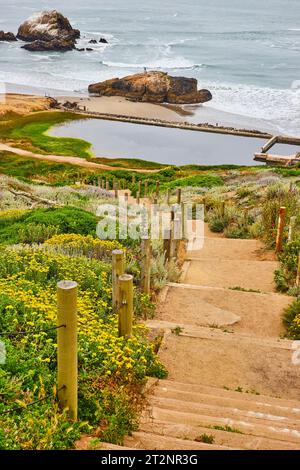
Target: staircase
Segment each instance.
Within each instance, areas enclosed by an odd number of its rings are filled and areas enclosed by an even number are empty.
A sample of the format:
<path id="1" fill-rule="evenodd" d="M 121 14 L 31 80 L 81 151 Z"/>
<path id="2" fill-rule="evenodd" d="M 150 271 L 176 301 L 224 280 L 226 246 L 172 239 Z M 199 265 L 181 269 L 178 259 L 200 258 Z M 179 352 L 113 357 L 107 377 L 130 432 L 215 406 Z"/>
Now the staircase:
<path id="1" fill-rule="evenodd" d="M 148 384 L 148 405 L 141 419 L 139 431 L 126 438 L 125 446 L 136 449 L 157 450 L 276 449 L 300 449 L 300 376 L 298 368 L 292 364 L 292 342 L 281 338 L 283 331 L 281 319 L 283 309 L 293 300 L 289 297 L 276 294 L 273 283 L 273 276 L 277 263 L 272 253 L 264 252 L 261 244 L 254 240 L 229 240 L 211 234 L 206 226 L 205 241 L 202 251 L 188 252 L 183 276 L 180 284 L 169 284 L 164 293 L 155 319 L 148 322 L 149 328 L 165 333 L 159 356 L 169 371 L 168 380 L 151 379 Z"/>

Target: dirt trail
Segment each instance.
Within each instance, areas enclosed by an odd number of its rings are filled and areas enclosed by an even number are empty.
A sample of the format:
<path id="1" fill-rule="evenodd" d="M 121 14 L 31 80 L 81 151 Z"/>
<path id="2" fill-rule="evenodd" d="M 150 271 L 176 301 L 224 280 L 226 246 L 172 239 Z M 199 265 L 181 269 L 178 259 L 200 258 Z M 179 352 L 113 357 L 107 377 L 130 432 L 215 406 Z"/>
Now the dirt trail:
<path id="1" fill-rule="evenodd" d="M 69 164 L 89 169 L 110 170 L 116 170 L 116 167 L 111 166 L 103 164 L 91 162 L 79 157 L 66 156 L 50 155 L 44 155 L 38 154 L 28 151 L 11 146 L 6 144 L 0 143 L 0 151 L 5 151 L 14 153 L 14 154 L 35 159 L 59 163 Z M 122 170 L 129 171 L 133 171 L 139 173 L 154 173 L 159 170 L 140 169 L 122 168 Z"/>
<path id="2" fill-rule="evenodd" d="M 283 331 L 281 318 L 283 309 L 289 305 L 292 298 L 275 293 L 273 278 L 277 263 L 273 253 L 265 251 L 262 244 L 255 240 L 233 240 L 214 235 L 206 227 L 203 250 L 187 252 L 185 268 L 180 284 L 170 283 L 166 288 L 155 319 L 148 322 L 149 327 L 166 332 L 159 356 L 169 371 L 168 380 L 154 380 L 150 386 L 149 409 L 143 415 L 140 426 L 140 431 L 125 441 L 125 445 L 137 448 L 154 449 L 202 449 L 206 441 L 204 435 L 211 435 L 211 448 L 272 449 L 297 449 L 300 444 L 300 403 L 299 399 L 300 381 L 299 368 L 292 364 L 293 345 L 291 341 L 281 338 Z"/>

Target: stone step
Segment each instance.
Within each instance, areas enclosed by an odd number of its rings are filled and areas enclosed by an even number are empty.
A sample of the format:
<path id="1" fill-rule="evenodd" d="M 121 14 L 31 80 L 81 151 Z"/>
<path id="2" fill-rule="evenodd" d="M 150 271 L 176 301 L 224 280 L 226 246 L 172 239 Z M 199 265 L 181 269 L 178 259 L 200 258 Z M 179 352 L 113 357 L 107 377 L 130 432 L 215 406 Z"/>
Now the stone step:
<path id="1" fill-rule="evenodd" d="M 197 442 L 194 440 L 190 440 L 182 439 L 174 437 L 160 435 L 149 432 L 139 432 L 134 432 L 132 436 L 125 438 L 125 444 L 131 448 L 147 450 L 181 450 L 235 450 L 226 446 L 205 443 L 201 442 Z"/>
<path id="2" fill-rule="evenodd" d="M 232 419 L 220 416 L 213 416 L 188 412 L 173 410 L 168 409 L 164 407 L 153 406 L 151 410 L 151 416 L 144 417 L 141 426 L 143 426 L 152 422 L 166 422 L 175 424 L 188 426 L 209 428 L 216 426 L 228 427 L 238 430 L 247 435 L 290 442 L 300 445 L 300 432 L 292 428 L 269 425 L 264 424 L 259 422 L 253 423 L 243 419 Z"/>
<path id="3" fill-rule="evenodd" d="M 213 444 L 218 445 L 225 446 L 247 450 L 299 450 L 299 443 L 290 442 L 277 439 L 273 439 L 266 437 L 259 436 L 259 437 L 249 434 L 244 434 L 237 429 L 224 426 L 224 430 L 216 429 L 212 426 L 211 427 L 195 426 L 185 424 L 162 421 L 155 420 L 155 421 L 141 424 L 141 431 L 156 434 L 160 436 L 165 436 L 192 441 L 203 439 L 203 436 L 213 436 Z"/>
<path id="4" fill-rule="evenodd" d="M 254 425 L 257 423 L 281 429 L 286 428 L 292 429 L 299 432 L 299 438 L 300 436 L 300 421 L 299 417 L 289 417 L 269 412 L 260 412 L 252 410 L 234 408 L 234 407 L 198 402 L 189 401 L 166 397 L 157 396 L 153 396 L 151 400 L 151 404 L 157 407 L 175 411 L 183 411 L 186 413 L 192 413 L 196 415 L 201 415 L 225 418 L 229 420 L 234 420 L 245 421 Z"/>
<path id="5" fill-rule="evenodd" d="M 202 259 L 191 261 L 190 265 L 185 277 L 182 282 L 189 284 L 231 288 L 236 287 L 258 290 L 264 292 L 275 292 L 274 277 L 274 272 L 278 267 L 277 261 L 266 261 L 248 260 L 240 261 L 239 259 L 233 260 L 223 259 Z"/>
<path id="6" fill-rule="evenodd" d="M 228 403 L 232 407 L 243 409 L 250 409 L 256 411 L 269 412 L 289 417 L 295 417 L 300 420 L 300 401 L 283 399 L 262 395 L 258 395 L 221 388 L 199 384 L 187 384 L 175 381 L 151 379 L 149 382 L 148 389 L 150 393 L 160 396 L 176 396 L 189 401 L 212 403 L 216 402 L 224 407 Z"/>
<path id="7" fill-rule="evenodd" d="M 205 236 L 203 248 L 199 250 L 188 251 L 187 255 L 187 259 L 215 259 L 238 260 L 242 261 L 247 260 L 275 260 L 274 253 L 272 252 L 265 251 L 264 245 L 259 240 L 232 239 L 217 237 L 212 238 Z"/>
<path id="8" fill-rule="evenodd" d="M 210 287 L 196 286 L 184 284 L 169 283 L 165 290 L 164 297 L 158 307 L 156 314 L 156 319 L 161 319 L 165 321 L 184 323 L 197 326 L 219 326 L 234 325 L 234 331 L 239 331 L 262 337 L 279 337 L 284 331 L 282 320 L 282 313 L 284 309 L 288 307 L 293 300 L 293 298 L 289 296 L 270 293 L 266 294 Z"/>
<path id="9" fill-rule="evenodd" d="M 293 342 L 286 340 L 276 340 L 272 338 L 259 338 L 239 333 L 228 333 L 215 328 L 194 327 L 189 330 L 184 328 L 183 332 L 167 329 L 159 354 L 161 360 L 165 365 L 169 373 L 169 380 L 183 382 L 187 384 L 201 384 L 234 390 L 238 388 L 269 396 L 291 400 L 299 400 L 300 378 L 298 368 L 293 362 Z M 176 328 L 176 324 L 164 324 L 165 328 Z M 157 329 L 163 329 L 162 322 L 155 323 Z M 149 325 L 154 328 L 154 322 Z"/>
<path id="10" fill-rule="evenodd" d="M 200 339 L 221 340 L 227 342 L 239 341 L 253 345 L 258 345 L 263 347 L 281 349 L 291 351 L 293 350 L 293 341 L 287 339 L 258 337 L 243 333 L 235 333 L 232 331 L 228 332 L 218 328 L 202 326 L 197 326 L 190 324 L 159 320 L 148 320 L 146 323 L 147 327 L 153 329 L 159 329 L 172 330 L 178 326 L 180 326 L 182 330 L 178 335 L 179 336 Z"/>

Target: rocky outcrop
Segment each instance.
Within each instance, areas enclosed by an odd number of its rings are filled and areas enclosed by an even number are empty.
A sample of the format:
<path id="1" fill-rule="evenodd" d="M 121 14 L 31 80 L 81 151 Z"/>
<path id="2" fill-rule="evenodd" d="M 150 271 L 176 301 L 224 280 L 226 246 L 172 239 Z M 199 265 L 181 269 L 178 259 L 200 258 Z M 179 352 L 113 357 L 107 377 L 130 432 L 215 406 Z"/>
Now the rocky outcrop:
<path id="1" fill-rule="evenodd" d="M 8 32 L 0 31 L 0 41 L 17 41 L 17 39 L 15 35 L 11 32 Z"/>
<path id="2" fill-rule="evenodd" d="M 18 31 L 17 38 L 27 42 L 31 42 L 32 44 L 24 46 L 25 49 L 33 51 L 55 50 L 64 51 L 75 48 L 76 39 L 80 37 L 80 31 L 76 29 L 73 29 L 68 19 L 55 10 L 50 11 L 44 11 L 36 14 L 31 17 L 20 26 Z"/>
<path id="3" fill-rule="evenodd" d="M 104 38 L 100 38 L 99 43 L 108 44 L 108 41 Z"/>
<path id="4" fill-rule="evenodd" d="M 203 103 L 212 99 L 211 93 L 207 90 L 198 90 L 197 85 L 197 80 L 192 78 L 178 77 L 169 76 L 167 73 L 154 71 L 128 76 L 120 79 L 116 78 L 95 84 L 89 85 L 89 92 L 103 96 L 120 96 L 125 97 L 131 100 L 144 102 L 180 104 Z"/>
<path id="5" fill-rule="evenodd" d="M 63 52 L 68 51 L 74 49 L 74 42 L 70 40 L 60 39 L 54 39 L 51 41 L 45 41 L 37 40 L 27 44 L 21 47 L 29 51 L 35 52 L 40 51 L 59 51 Z"/>

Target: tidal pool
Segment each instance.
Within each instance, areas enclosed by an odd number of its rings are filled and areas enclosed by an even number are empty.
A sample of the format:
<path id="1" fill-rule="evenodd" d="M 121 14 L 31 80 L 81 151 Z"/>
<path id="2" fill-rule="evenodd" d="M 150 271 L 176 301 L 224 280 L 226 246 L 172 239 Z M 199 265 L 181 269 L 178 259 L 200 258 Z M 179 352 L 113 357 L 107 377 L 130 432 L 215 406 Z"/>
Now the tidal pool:
<path id="1" fill-rule="evenodd" d="M 98 157 L 117 158 L 135 158 L 164 164 L 179 165 L 197 164 L 202 165 L 220 165 L 225 164 L 248 165 L 259 165 L 260 163 L 253 160 L 254 153 L 258 152 L 265 143 L 265 139 L 244 137 L 186 130 L 134 124 L 125 122 L 108 121 L 96 119 L 75 121 L 53 128 L 50 133 L 54 136 L 65 137 L 72 137 L 84 139 L 92 143 L 93 151 Z"/>

